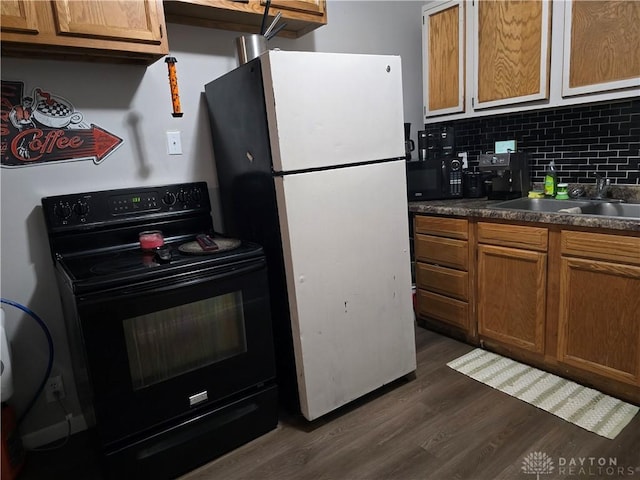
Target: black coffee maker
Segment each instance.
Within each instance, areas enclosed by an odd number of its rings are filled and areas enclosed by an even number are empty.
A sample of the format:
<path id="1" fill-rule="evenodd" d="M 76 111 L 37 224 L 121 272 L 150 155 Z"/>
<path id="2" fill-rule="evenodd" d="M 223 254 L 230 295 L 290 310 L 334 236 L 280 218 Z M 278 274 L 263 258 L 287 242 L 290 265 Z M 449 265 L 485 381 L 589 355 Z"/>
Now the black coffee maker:
<path id="1" fill-rule="evenodd" d="M 411 160 L 411 152 L 415 149 L 415 145 L 413 141 L 410 137 L 411 123 L 404 123 L 405 146 L 405 157 L 407 161 Z"/>
<path id="2" fill-rule="evenodd" d="M 480 154 L 479 159 L 479 171 L 491 173 L 491 184 L 490 191 L 487 192 L 489 199 L 508 200 L 527 196 L 531 186 L 530 171 L 529 166 L 530 160 L 528 152 L 506 152 L 508 153 L 490 154 Z"/>
<path id="3" fill-rule="evenodd" d="M 419 160 L 423 161 L 428 160 L 435 160 L 454 155 L 455 145 L 455 140 L 454 127 L 442 127 L 436 130 L 424 130 L 418 132 Z"/>

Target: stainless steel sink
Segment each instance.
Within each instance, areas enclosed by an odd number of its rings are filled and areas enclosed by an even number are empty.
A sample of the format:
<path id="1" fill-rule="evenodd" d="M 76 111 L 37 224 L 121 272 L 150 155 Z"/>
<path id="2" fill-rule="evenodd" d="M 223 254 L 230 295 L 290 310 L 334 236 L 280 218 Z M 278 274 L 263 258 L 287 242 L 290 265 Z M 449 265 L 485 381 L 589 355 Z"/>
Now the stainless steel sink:
<path id="1" fill-rule="evenodd" d="M 603 201 L 601 200 L 566 200 L 546 199 L 518 198 L 489 206 L 488 208 L 495 209 L 503 209 L 520 210 L 550 213 L 563 213 L 627 218 L 640 220 L 640 204 L 635 204 Z"/>
<path id="2" fill-rule="evenodd" d="M 630 218 L 636 218 L 640 219 L 640 204 L 619 203 L 599 202 L 581 207 L 582 214 L 597 215 L 612 216 Z"/>
<path id="3" fill-rule="evenodd" d="M 490 206 L 489 208 L 508 209 L 523 210 L 541 212 L 557 212 L 562 209 L 576 208 L 580 208 L 584 206 L 589 206 L 591 202 L 585 201 L 564 200 L 546 199 L 524 198 L 519 198 Z"/>

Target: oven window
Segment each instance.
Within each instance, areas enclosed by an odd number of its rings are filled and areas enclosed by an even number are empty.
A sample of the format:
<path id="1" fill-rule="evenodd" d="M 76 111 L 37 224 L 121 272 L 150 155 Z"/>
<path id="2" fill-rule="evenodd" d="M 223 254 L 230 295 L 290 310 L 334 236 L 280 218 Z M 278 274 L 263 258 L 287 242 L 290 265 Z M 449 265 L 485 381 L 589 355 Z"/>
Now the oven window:
<path id="1" fill-rule="evenodd" d="M 124 320 L 124 330 L 131 375 L 134 391 L 245 352 L 246 346 L 242 293 L 237 291 L 223 295 Z"/>

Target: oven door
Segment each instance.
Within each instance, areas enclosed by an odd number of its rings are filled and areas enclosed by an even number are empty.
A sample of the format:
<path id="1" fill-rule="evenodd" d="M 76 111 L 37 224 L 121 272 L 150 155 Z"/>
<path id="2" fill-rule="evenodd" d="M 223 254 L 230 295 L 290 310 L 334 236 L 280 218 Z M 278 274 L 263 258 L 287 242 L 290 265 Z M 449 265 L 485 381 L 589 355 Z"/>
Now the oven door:
<path id="1" fill-rule="evenodd" d="M 203 410 L 212 408 L 249 394 L 273 379 L 275 372 L 267 277 L 264 257 L 171 277 L 147 284 L 143 282 L 99 294 L 85 295 L 77 299 L 77 312 L 90 378 L 97 429 L 104 445 Z"/>

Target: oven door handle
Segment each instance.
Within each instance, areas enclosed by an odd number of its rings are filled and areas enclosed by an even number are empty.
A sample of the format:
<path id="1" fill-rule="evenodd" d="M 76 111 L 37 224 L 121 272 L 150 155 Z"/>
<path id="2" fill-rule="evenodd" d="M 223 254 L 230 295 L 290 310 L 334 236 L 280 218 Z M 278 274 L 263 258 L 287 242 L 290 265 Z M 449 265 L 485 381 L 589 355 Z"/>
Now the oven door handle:
<path id="1" fill-rule="evenodd" d="M 168 280 L 166 276 L 128 286 L 102 290 L 94 294 L 81 295 L 81 299 L 89 302 L 102 300 L 106 297 L 111 298 L 115 295 L 123 299 L 132 296 L 151 291 L 155 293 L 169 291 L 179 288 L 187 287 L 201 283 L 215 281 L 222 281 L 231 277 L 237 277 L 261 270 L 266 267 L 266 263 L 264 259 L 256 260 L 254 259 L 247 265 L 226 266 L 223 271 L 214 271 L 222 267 L 214 267 L 212 274 L 207 274 L 207 270 L 202 270 L 179 275 Z"/>

